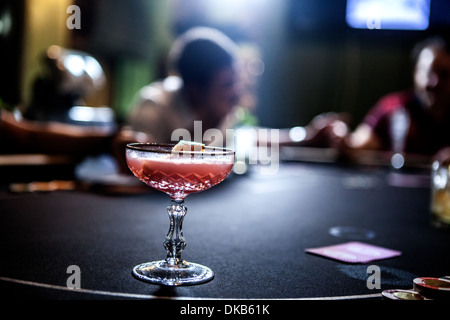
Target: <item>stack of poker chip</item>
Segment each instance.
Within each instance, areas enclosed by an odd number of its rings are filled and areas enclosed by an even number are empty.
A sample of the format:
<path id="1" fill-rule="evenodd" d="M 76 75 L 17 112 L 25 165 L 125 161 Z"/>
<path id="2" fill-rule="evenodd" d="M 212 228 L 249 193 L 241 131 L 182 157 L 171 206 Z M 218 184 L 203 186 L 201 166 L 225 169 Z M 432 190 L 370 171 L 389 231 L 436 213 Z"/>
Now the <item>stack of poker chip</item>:
<path id="1" fill-rule="evenodd" d="M 382 293 L 382 298 L 390 300 L 450 300 L 450 276 L 440 278 L 430 277 L 421 277 L 413 279 L 413 290 L 395 289 L 384 290 Z"/>

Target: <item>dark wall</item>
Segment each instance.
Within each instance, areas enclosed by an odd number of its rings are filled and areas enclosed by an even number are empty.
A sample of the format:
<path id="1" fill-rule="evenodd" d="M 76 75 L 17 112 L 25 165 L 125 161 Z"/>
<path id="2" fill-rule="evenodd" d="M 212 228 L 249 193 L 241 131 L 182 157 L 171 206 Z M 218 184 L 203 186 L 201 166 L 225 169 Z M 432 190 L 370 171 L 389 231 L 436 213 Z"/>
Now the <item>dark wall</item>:
<path id="1" fill-rule="evenodd" d="M 0 3 L 0 18 L 2 26 L 0 34 L 0 98 L 10 104 L 17 104 L 20 100 L 21 62 L 22 37 L 24 14 L 24 0 L 2 0 Z"/>

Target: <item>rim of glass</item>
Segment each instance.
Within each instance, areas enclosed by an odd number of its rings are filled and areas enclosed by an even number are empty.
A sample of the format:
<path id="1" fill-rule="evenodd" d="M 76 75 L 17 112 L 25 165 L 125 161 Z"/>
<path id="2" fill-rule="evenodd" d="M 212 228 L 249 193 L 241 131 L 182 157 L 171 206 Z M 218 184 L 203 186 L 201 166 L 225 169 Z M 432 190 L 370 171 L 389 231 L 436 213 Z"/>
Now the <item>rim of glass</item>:
<path id="1" fill-rule="evenodd" d="M 161 153 L 168 154 L 172 153 L 172 148 L 176 145 L 175 143 L 171 144 L 167 143 L 130 143 L 126 145 L 127 150 L 128 149 L 145 152 Z M 222 155 L 234 155 L 235 151 L 231 149 L 217 147 L 205 146 L 205 151 L 176 151 L 177 154 L 198 155 L 209 155 L 213 156 Z M 167 150 L 161 149 L 157 149 L 158 147 L 167 148 Z M 155 147 L 154 149 L 151 147 Z"/>

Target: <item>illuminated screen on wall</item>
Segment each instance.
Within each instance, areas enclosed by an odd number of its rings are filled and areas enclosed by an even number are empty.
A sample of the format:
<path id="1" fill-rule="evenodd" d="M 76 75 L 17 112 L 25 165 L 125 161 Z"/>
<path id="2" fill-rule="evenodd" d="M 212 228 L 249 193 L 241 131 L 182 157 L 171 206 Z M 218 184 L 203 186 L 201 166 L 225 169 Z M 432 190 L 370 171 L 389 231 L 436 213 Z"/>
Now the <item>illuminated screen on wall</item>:
<path id="1" fill-rule="evenodd" d="M 425 30 L 428 28 L 430 19 L 430 0 L 347 0 L 346 15 L 346 21 L 349 26 L 353 28 L 362 29 L 411 30 Z"/>

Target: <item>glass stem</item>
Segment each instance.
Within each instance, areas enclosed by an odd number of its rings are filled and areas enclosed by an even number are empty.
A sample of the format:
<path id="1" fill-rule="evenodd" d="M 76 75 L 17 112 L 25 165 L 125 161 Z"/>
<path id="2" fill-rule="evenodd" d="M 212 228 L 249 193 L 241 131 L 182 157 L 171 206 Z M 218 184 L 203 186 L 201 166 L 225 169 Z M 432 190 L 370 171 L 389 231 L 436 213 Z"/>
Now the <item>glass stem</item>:
<path id="1" fill-rule="evenodd" d="M 183 220 L 187 212 L 187 208 L 184 204 L 184 200 L 172 200 L 170 204 L 167 209 L 168 211 L 170 222 L 170 227 L 168 233 L 164 242 L 164 247 L 167 252 L 167 256 L 166 261 L 169 266 L 177 266 L 182 263 L 181 257 L 181 253 L 184 249 L 186 245 L 186 242 L 183 236 L 182 230 L 182 226 Z"/>

